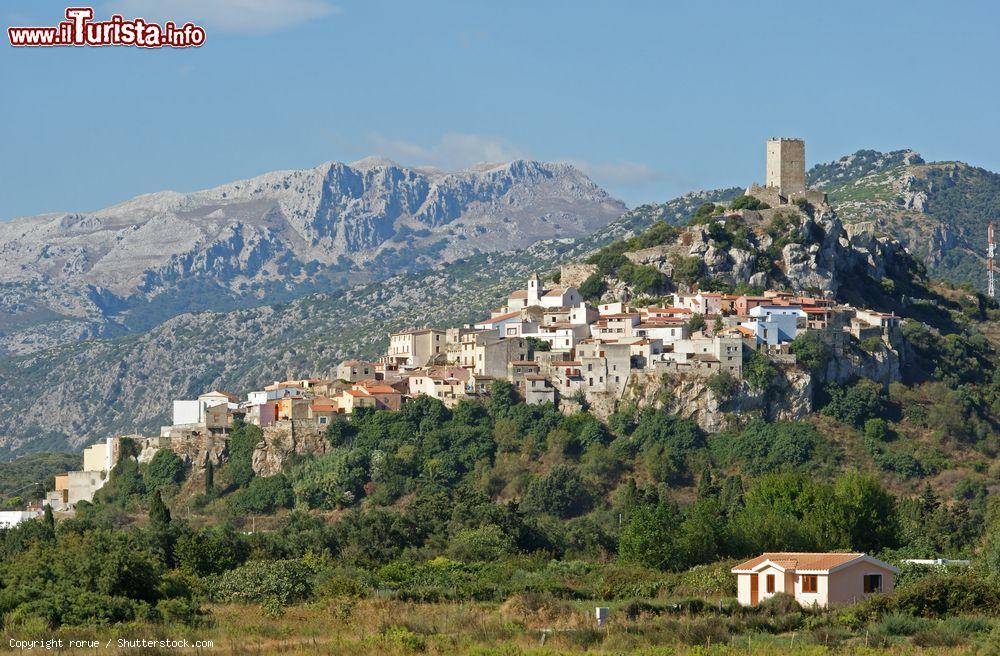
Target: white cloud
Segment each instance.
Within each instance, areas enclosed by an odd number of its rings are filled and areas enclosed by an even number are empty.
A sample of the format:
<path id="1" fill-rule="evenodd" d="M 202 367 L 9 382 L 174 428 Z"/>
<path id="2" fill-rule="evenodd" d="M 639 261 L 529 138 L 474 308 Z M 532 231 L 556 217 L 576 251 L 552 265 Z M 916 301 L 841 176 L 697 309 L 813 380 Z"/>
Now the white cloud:
<path id="1" fill-rule="evenodd" d="M 222 31 L 241 32 L 268 32 L 292 26 L 339 13 L 340 9 L 326 0 L 112 0 L 105 5 L 108 12 L 121 14 L 126 18 L 140 17 L 161 22 L 171 20 L 177 23 L 191 22 Z"/>
<path id="2" fill-rule="evenodd" d="M 408 166 L 431 166 L 447 170 L 457 170 L 482 162 L 503 162 L 528 157 L 523 150 L 503 138 L 486 135 L 453 132 L 444 134 L 437 143 L 426 146 L 402 139 L 391 139 L 379 133 L 369 135 L 366 150 L 372 154 L 387 157 Z"/>

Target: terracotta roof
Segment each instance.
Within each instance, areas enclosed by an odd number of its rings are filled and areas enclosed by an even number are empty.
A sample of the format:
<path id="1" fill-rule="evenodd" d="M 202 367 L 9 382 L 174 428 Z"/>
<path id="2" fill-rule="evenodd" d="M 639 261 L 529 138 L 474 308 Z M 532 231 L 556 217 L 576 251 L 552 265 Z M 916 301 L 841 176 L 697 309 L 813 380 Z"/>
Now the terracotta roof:
<path id="1" fill-rule="evenodd" d="M 831 312 L 830 308 L 824 307 L 803 307 L 802 310 L 808 314 L 825 314 Z"/>
<path id="2" fill-rule="evenodd" d="M 581 366 L 582 363 L 578 361 L 554 361 L 550 364 L 553 366 Z"/>
<path id="3" fill-rule="evenodd" d="M 364 366 L 372 364 L 361 360 L 353 359 L 349 359 L 351 360 L 346 360 L 340 363 L 342 367 L 343 366 Z"/>
<path id="4" fill-rule="evenodd" d="M 545 376 L 541 375 L 537 375 L 531 374 L 533 375 L 526 375 L 525 378 L 527 380 L 532 380 L 536 381 L 541 380 L 547 380 Z"/>
<path id="5" fill-rule="evenodd" d="M 760 565 L 768 561 L 788 570 L 828 571 L 833 568 L 848 563 L 864 556 L 862 553 L 827 553 L 769 552 L 733 567 L 732 571 L 751 571 Z"/>
<path id="6" fill-rule="evenodd" d="M 312 400 L 310 407 L 310 409 L 314 411 L 325 412 L 335 412 L 339 409 L 335 401 L 329 398 L 323 397 L 317 397 Z"/>
<path id="7" fill-rule="evenodd" d="M 555 296 L 562 295 L 567 290 L 564 288 L 554 288 L 556 289 L 549 290 L 544 293 L 544 296 Z"/>
<path id="8" fill-rule="evenodd" d="M 509 294 L 508 298 L 512 298 L 516 299 L 527 298 L 528 295 L 527 290 L 517 290 Z"/>
<path id="9" fill-rule="evenodd" d="M 398 390 L 390 386 L 386 385 L 366 385 L 365 390 L 370 394 L 399 394 Z"/>
<path id="10" fill-rule="evenodd" d="M 347 389 L 343 391 L 351 396 L 358 397 L 366 397 L 371 396 L 367 392 L 351 389 Z"/>

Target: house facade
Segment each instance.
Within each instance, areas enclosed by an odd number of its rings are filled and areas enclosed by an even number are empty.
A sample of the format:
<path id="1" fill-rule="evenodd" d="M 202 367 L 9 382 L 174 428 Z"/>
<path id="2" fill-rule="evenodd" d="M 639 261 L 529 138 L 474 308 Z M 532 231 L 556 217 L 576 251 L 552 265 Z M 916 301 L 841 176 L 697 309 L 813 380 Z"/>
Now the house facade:
<path id="1" fill-rule="evenodd" d="M 731 572 L 737 575 L 738 601 L 745 606 L 755 606 L 778 593 L 791 594 L 801 606 L 816 606 L 824 608 L 853 603 L 873 594 L 892 592 L 898 569 L 889 564 L 862 553 L 806 553 L 778 552 L 764 554 L 731 568 Z"/>

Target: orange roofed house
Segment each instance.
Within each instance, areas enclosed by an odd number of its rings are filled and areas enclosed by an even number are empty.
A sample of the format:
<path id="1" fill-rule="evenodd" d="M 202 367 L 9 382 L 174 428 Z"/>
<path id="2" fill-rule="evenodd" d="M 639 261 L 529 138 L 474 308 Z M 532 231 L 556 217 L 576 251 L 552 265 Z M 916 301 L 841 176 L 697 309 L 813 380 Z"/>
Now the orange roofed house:
<path id="1" fill-rule="evenodd" d="M 863 553 L 783 553 L 766 553 L 732 568 L 737 577 L 739 602 L 745 606 L 753 606 L 777 593 L 783 592 L 792 595 L 803 606 L 827 607 L 848 604 L 862 599 L 871 594 L 892 591 L 897 568 Z"/>

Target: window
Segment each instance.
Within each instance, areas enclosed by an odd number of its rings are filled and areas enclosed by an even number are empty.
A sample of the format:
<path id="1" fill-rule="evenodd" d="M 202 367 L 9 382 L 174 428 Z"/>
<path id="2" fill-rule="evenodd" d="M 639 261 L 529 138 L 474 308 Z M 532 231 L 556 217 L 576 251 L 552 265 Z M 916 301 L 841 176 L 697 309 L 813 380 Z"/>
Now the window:
<path id="1" fill-rule="evenodd" d="M 807 593 L 814 593 L 818 592 L 818 576 L 814 575 L 802 575 L 802 592 Z"/>
<path id="2" fill-rule="evenodd" d="M 878 574 L 870 574 L 868 575 L 864 575 L 863 579 L 864 591 L 866 594 L 882 592 L 882 576 Z"/>
<path id="3" fill-rule="evenodd" d="M 328 420 L 328 418 L 326 417 L 319 417 L 319 423 L 320 425 L 324 425 L 327 424 Z"/>
<path id="4" fill-rule="evenodd" d="M 766 577 L 766 593 L 774 593 L 775 589 L 775 575 L 769 573 Z"/>

